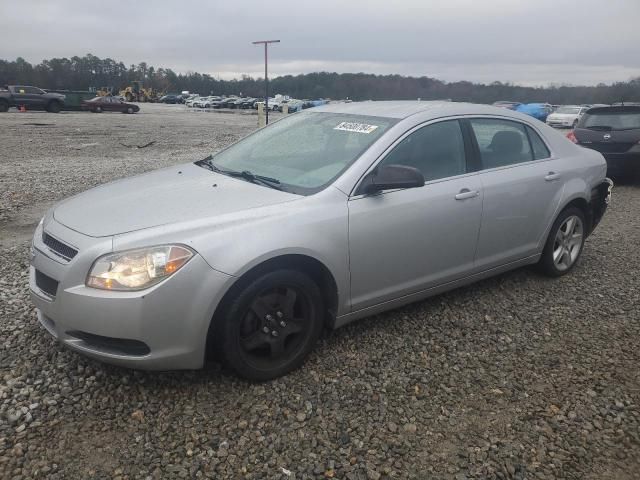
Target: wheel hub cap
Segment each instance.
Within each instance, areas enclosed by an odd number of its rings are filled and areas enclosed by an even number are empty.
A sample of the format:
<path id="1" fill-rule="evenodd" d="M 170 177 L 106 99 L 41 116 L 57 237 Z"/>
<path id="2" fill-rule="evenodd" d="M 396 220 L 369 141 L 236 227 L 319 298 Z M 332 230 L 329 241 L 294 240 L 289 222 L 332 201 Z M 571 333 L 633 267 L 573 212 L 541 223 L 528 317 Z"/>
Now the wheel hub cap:
<path id="1" fill-rule="evenodd" d="M 567 218 L 561 225 L 556 234 L 553 249 L 553 260 L 554 264 L 558 270 L 563 271 L 569 269 L 576 261 L 581 251 L 583 239 L 583 224 L 581 218 L 574 215 Z"/>

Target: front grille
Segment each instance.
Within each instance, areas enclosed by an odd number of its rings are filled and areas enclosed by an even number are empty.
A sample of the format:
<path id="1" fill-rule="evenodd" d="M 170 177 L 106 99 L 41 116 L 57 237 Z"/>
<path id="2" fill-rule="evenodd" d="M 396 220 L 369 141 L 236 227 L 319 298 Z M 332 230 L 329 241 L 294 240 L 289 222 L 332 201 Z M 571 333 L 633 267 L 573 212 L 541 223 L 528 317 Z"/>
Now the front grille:
<path id="1" fill-rule="evenodd" d="M 57 293 L 57 290 L 59 282 L 36 269 L 35 276 L 36 284 L 38 288 L 50 296 L 55 297 Z"/>
<path id="2" fill-rule="evenodd" d="M 46 233 L 43 233 L 43 242 L 48 246 L 51 251 L 67 260 L 72 260 L 79 251 L 70 246 L 58 240 Z"/>
<path id="3" fill-rule="evenodd" d="M 625 153 L 635 144 L 631 143 L 625 143 L 603 142 L 592 142 L 581 145 L 590 148 L 602 153 Z"/>
<path id="4" fill-rule="evenodd" d="M 81 331 L 66 331 L 67 334 L 83 341 L 88 347 L 105 352 L 113 354 L 121 354 L 133 356 L 143 356 L 150 353 L 149 347 L 143 342 L 137 340 L 108 337 Z"/>

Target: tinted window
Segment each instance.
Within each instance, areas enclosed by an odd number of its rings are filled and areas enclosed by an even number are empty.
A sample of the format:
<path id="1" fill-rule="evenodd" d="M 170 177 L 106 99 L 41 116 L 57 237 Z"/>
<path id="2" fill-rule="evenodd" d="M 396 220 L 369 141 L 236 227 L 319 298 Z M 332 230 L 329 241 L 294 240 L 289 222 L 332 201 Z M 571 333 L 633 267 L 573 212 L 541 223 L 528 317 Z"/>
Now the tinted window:
<path id="1" fill-rule="evenodd" d="M 550 153 L 546 145 L 540 137 L 531 127 L 527 126 L 526 127 L 533 150 L 534 160 L 549 158 L 550 157 Z"/>
<path id="2" fill-rule="evenodd" d="M 591 110 L 584 114 L 581 118 L 580 127 L 585 128 L 591 128 L 595 130 L 617 130 L 640 129 L 640 109 L 633 109 L 623 110 L 612 108 L 611 109 Z"/>
<path id="3" fill-rule="evenodd" d="M 459 122 L 454 120 L 441 122 L 424 127 L 411 134 L 400 142 L 384 159 L 381 164 L 384 165 L 395 164 L 408 166 L 416 168 L 422 172 L 426 181 L 434 180 L 462 174 L 466 172 L 466 164 L 464 144 Z"/>
<path id="4" fill-rule="evenodd" d="M 516 164 L 533 160 L 533 156 L 525 130 L 525 126 L 517 122 L 497 119 L 471 119 L 470 122 L 478 144 L 484 169 L 487 169 Z"/>

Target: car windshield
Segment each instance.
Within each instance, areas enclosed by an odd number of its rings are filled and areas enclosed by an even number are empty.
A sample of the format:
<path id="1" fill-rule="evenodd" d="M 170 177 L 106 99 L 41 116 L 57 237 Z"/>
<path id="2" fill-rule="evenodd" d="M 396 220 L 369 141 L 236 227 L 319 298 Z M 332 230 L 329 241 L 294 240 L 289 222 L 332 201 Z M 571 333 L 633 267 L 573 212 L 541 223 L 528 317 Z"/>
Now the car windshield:
<path id="1" fill-rule="evenodd" d="M 559 107 L 556 111 L 555 113 L 562 114 L 579 114 L 580 112 L 580 107 Z"/>
<path id="2" fill-rule="evenodd" d="M 239 172 L 247 171 L 256 176 L 263 176 L 278 180 L 283 190 L 306 195 L 319 191 L 336 178 L 387 130 L 398 120 L 389 118 L 331 113 L 311 112 L 306 111 L 292 115 L 256 132 L 212 157 L 211 161 L 218 169 Z"/>
<path id="3" fill-rule="evenodd" d="M 613 130 L 623 130 L 640 129 L 640 108 L 628 111 L 603 111 L 589 112 L 584 115 L 581 124 L 581 128 L 605 128 Z"/>

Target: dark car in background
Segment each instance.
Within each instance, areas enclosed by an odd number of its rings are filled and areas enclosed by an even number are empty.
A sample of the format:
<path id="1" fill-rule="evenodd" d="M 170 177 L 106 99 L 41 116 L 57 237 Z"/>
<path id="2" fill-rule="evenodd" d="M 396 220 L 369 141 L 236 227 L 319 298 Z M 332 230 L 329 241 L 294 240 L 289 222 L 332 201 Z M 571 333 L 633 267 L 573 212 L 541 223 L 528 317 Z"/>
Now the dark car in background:
<path id="1" fill-rule="evenodd" d="M 89 100 L 82 102 L 81 109 L 95 113 L 100 113 L 104 111 L 111 111 L 131 114 L 136 113 L 140 110 L 139 106 L 130 103 L 126 103 L 121 97 L 103 96 L 101 97 L 95 97 Z"/>
<path id="2" fill-rule="evenodd" d="M 52 113 L 59 113 L 64 106 L 65 98 L 65 94 L 53 93 L 47 92 L 37 87 L 21 85 L 11 85 L 0 88 L 0 112 L 7 112 L 11 106 L 18 108 L 23 107 L 29 110 L 45 110 Z"/>
<path id="3" fill-rule="evenodd" d="M 590 108 L 580 119 L 575 130 L 567 135 L 569 139 L 581 146 L 598 151 L 605 157 L 607 163 L 608 175 L 619 179 L 630 180 L 640 177 L 640 105 L 621 105 Z"/>
<path id="4" fill-rule="evenodd" d="M 159 102 L 169 104 L 173 104 L 182 103 L 182 97 L 178 95 L 170 94 L 164 96 L 159 99 Z"/>

